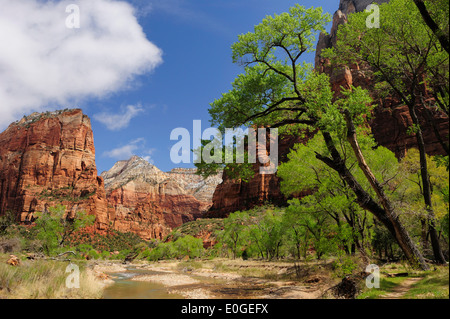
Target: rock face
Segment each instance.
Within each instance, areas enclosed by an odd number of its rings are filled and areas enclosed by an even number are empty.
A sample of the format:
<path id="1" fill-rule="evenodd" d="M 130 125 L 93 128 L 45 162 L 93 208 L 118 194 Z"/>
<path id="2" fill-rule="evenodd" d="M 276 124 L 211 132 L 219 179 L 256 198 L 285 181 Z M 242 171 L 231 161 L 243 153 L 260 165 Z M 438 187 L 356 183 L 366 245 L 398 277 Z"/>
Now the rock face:
<path id="1" fill-rule="evenodd" d="M 117 162 L 112 169 L 101 174 L 104 179 L 109 207 L 108 214 L 111 225 L 114 229 L 125 232 L 134 232 L 144 239 L 157 238 L 162 239 L 174 228 L 178 227 L 187 222 L 192 221 L 202 216 L 212 206 L 212 195 L 215 188 L 221 181 L 221 176 L 214 176 L 204 180 L 201 176 L 195 175 L 196 169 L 175 169 L 167 173 L 163 172 L 143 159 L 135 156 L 129 160 Z"/>
<path id="2" fill-rule="evenodd" d="M 0 136 L 0 215 L 8 211 L 16 213 L 18 221 L 25 223 L 32 221 L 34 211 L 46 211 L 48 206 L 52 206 L 60 203 L 66 206 L 67 212 L 72 214 L 79 210 L 83 210 L 96 215 L 96 229 L 105 229 L 107 225 L 107 206 L 102 177 L 98 177 L 95 162 L 95 152 L 93 134 L 89 118 L 78 109 L 71 110 L 32 114 L 10 125 Z"/>
<path id="3" fill-rule="evenodd" d="M 334 92 L 339 93 L 341 87 L 348 88 L 352 86 L 361 87 L 371 91 L 373 86 L 367 67 L 358 64 L 345 67 L 344 69 L 331 67 L 327 59 L 322 58 L 321 53 L 323 49 L 333 47 L 337 41 L 337 30 L 340 25 L 347 23 L 347 18 L 349 14 L 362 11 L 372 2 L 379 3 L 379 4 L 389 2 L 389 0 L 381 0 L 375 1 L 367 0 L 341 0 L 339 8 L 334 15 L 332 28 L 329 34 L 321 34 L 317 45 L 315 63 L 316 71 L 327 73 L 330 77 L 331 84 Z M 394 97 L 380 99 L 373 94 L 373 98 L 377 101 L 378 106 L 375 110 L 373 119 L 371 123 L 372 132 L 378 144 L 386 147 L 395 153 L 398 158 L 405 156 L 407 150 L 417 145 L 415 136 L 408 134 L 408 129 L 413 124 L 407 107 Z M 437 111 L 432 111 L 428 112 L 418 105 L 417 111 L 423 132 L 427 153 L 431 155 L 436 155 L 445 154 L 444 150 L 441 145 L 429 120 L 431 118 L 435 121 L 437 130 L 444 141 L 448 138 L 449 130 L 449 125 L 448 116 L 441 112 Z M 427 91 L 425 87 L 423 89 L 423 95 L 427 98 Z"/>
<path id="4" fill-rule="evenodd" d="M 213 198 L 213 206 L 206 216 L 213 217 L 226 217 L 229 213 L 239 210 L 246 210 L 270 200 L 274 203 L 287 203 L 280 191 L 280 186 L 278 177 L 274 175 L 260 175 L 255 165 L 256 176 L 247 183 L 237 180 L 232 180 L 226 176 L 223 177 L 223 183 L 218 186 Z M 347 23 L 348 14 L 363 11 L 370 3 L 386 3 L 390 0 L 341 0 L 339 8 L 334 15 L 332 28 L 329 34 L 321 34 L 317 46 L 315 62 L 316 71 L 327 73 L 330 77 L 331 84 L 334 92 L 340 92 L 341 85 L 346 88 L 353 86 L 360 86 L 370 91 L 373 84 L 370 78 L 365 75 L 364 68 L 359 65 L 349 66 L 343 69 L 332 69 L 327 60 L 321 57 L 322 50 L 334 46 L 337 40 L 337 31 L 340 24 Z M 416 146 L 415 137 L 408 134 L 407 129 L 413 124 L 407 108 L 394 99 L 379 100 L 379 105 L 375 111 L 374 118 L 371 124 L 373 134 L 377 142 L 393 151 L 400 158 L 404 156 L 407 149 Z M 439 143 L 433 130 L 429 124 L 423 110 L 418 109 L 418 114 L 424 130 L 423 134 L 426 143 L 427 153 L 431 155 L 444 154 L 442 147 Z M 441 135 L 445 140 L 449 133 L 449 126 L 448 117 L 435 111 L 432 115 L 435 120 Z M 305 141 L 294 137 L 288 137 L 284 142 L 280 143 L 280 163 L 284 161 L 293 144 Z"/>
<path id="5" fill-rule="evenodd" d="M 332 47 L 336 44 L 337 38 L 337 33 L 339 25 L 347 23 L 347 18 L 349 14 L 357 12 L 361 12 L 365 10 L 367 6 L 373 3 L 377 3 L 380 4 L 389 2 L 389 0 L 341 0 L 340 2 L 339 9 L 334 13 L 332 27 L 329 34 L 320 34 L 318 43 L 316 47 L 316 53 L 315 66 L 323 71 L 325 61 L 321 59 L 320 55 L 323 49 Z"/>
<path id="6" fill-rule="evenodd" d="M 269 174 L 263 175 L 259 173 L 260 163 L 254 165 L 255 176 L 247 182 L 232 179 L 224 174 L 222 183 L 218 185 L 214 193 L 213 200 L 213 205 L 206 216 L 210 218 L 225 218 L 231 213 L 240 210 L 247 210 L 267 202 L 282 205 L 286 204 L 287 198 L 280 192 L 280 180 L 276 174 Z M 280 138 L 278 154 L 279 156 L 279 163 L 285 162 L 289 153 L 291 148 L 296 144 L 305 142 L 313 135 L 307 133 L 305 137 L 291 136 Z"/>

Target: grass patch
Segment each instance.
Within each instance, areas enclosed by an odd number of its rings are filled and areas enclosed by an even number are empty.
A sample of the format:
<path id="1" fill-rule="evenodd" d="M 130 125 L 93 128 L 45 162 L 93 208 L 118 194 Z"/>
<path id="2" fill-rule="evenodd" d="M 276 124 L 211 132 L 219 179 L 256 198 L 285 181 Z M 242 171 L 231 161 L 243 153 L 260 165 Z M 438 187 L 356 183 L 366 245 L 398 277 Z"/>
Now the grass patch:
<path id="1" fill-rule="evenodd" d="M 361 294 L 357 296 L 357 299 L 378 299 L 385 295 L 391 293 L 405 281 L 412 278 L 423 277 L 421 280 L 411 285 L 411 287 L 399 298 L 404 299 L 449 299 L 449 269 L 445 266 L 435 268 L 437 269 L 433 271 L 409 271 L 410 275 L 407 277 L 386 277 L 384 274 L 380 279 L 380 289 L 372 288 L 374 289 L 365 288 Z M 401 265 L 390 265 L 382 270 L 386 273 L 394 273 L 395 271 L 400 272 L 407 270 Z"/>
<path id="2" fill-rule="evenodd" d="M 380 299 L 380 297 L 387 294 L 392 292 L 395 288 L 402 284 L 408 277 L 388 278 L 382 278 L 384 277 L 380 278 L 380 287 L 379 289 L 375 288 L 372 289 L 366 288 L 365 289 L 361 294 L 357 296 L 357 299 Z"/>
<path id="3" fill-rule="evenodd" d="M 191 260 L 187 261 L 181 262 L 177 264 L 177 269 L 180 270 L 185 270 L 185 269 L 189 271 L 201 269 L 204 267 L 203 263 L 199 261 L 192 261 Z"/>
<path id="4" fill-rule="evenodd" d="M 418 282 L 414 284 L 410 290 L 405 294 L 404 299 L 449 299 L 449 271 L 448 267 L 440 267 L 435 271 L 424 272 L 425 278 Z"/>
<path id="5" fill-rule="evenodd" d="M 80 289 L 70 289 L 66 287 L 66 279 L 69 274 L 65 272 L 69 262 L 40 260 L 33 261 L 23 260 L 20 266 L 14 267 L 6 264 L 7 255 L 0 255 L 0 299 L 4 298 L 11 299 L 96 299 L 102 296 L 103 285 L 95 276 L 93 272 L 89 271 L 84 263 L 77 263 L 80 269 Z"/>

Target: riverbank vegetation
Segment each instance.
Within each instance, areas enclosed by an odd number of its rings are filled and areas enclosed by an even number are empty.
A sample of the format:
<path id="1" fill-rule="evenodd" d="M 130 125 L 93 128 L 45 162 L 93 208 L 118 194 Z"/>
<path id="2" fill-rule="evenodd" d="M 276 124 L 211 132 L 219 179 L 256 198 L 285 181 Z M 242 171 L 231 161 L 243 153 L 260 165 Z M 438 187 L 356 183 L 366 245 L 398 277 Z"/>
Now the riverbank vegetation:
<path id="1" fill-rule="evenodd" d="M 86 262 L 77 259 L 76 264 L 80 271 L 79 284 L 80 289 L 71 289 L 65 284 L 69 274 L 66 272 L 69 262 L 52 260 L 26 260 L 28 259 L 21 260 L 19 265 L 13 267 L 6 262 L 11 258 L 6 254 L 0 254 L 0 299 L 96 299 L 101 298 L 104 286 L 104 283 L 90 270 L 86 266 Z"/>

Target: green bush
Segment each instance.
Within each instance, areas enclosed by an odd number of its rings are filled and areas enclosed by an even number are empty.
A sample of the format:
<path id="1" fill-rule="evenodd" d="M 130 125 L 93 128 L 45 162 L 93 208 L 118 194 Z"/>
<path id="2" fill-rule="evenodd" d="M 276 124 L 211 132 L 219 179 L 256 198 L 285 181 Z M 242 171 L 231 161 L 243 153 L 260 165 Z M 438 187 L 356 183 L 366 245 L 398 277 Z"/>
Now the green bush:
<path id="1" fill-rule="evenodd" d="M 102 251 L 101 255 L 100 253 L 102 259 L 109 259 L 110 257 L 110 252 L 108 251 Z"/>
<path id="2" fill-rule="evenodd" d="M 202 240 L 188 235 L 183 237 L 178 238 L 175 242 L 161 243 L 158 246 L 147 253 L 148 255 L 147 259 L 150 261 L 156 261 L 166 259 L 182 258 L 189 255 L 189 258 L 196 258 L 201 257 L 204 251 L 203 244 Z"/>
<path id="3" fill-rule="evenodd" d="M 188 235 L 179 239 L 174 243 L 176 255 L 177 258 L 181 258 L 185 256 L 189 256 L 191 258 L 196 258 L 201 256 L 204 248 L 203 247 L 203 243 L 202 239 L 196 238 L 193 237 Z"/>
<path id="4" fill-rule="evenodd" d="M 164 259 L 171 259 L 175 257 L 175 251 L 174 246 L 172 242 L 167 242 L 169 243 L 160 243 L 157 247 L 150 251 L 148 258 L 149 261 L 156 261 Z"/>
<path id="5" fill-rule="evenodd" d="M 358 265 L 354 262 L 352 258 L 348 256 L 343 256 L 342 258 L 338 258 L 337 260 L 333 262 L 332 266 L 336 276 L 339 278 L 343 278 L 348 275 L 351 275 L 358 267 Z"/>
<path id="6" fill-rule="evenodd" d="M 89 255 L 90 259 L 99 259 L 100 257 L 100 255 L 96 250 L 92 249 L 88 252 L 88 257 Z"/>
<path id="7" fill-rule="evenodd" d="M 91 245 L 86 244 L 82 244 L 78 246 L 77 247 L 77 251 L 81 252 L 82 253 L 87 253 L 94 249 Z"/>

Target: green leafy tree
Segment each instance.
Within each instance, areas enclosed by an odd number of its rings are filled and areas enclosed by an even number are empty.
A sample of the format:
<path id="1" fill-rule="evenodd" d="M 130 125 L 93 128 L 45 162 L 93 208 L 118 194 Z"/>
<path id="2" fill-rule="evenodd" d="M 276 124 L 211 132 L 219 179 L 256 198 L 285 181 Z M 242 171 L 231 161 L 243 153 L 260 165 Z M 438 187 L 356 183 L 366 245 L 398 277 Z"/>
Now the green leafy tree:
<path id="1" fill-rule="evenodd" d="M 399 173 L 397 177 L 394 181 L 395 192 L 393 192 L 394 199 L 404 212 L 410 215 L 415 220 L 419 220 L 421 224 L 421 231 L 422 245 L 425 251 L 428 249 L 428 237 L 429 231 L 428 226 L 428 212 L 423 206 L 423 191 L 419 155 L 418 149 L 411 149 L 401 161 L 400 166 Z M 445 196 L 448 188 L 449 180 L 449 176 L 446 167 L 440 165 L 435 161 L 433 161 L 431 157 L 427 156 L 427 160 L 429 164 L 428 170 L 430 181 L 433 186 L 431 198 L 436 219 L 436 228 L 442 230 L 443 225 L 445 225 L 444 219 L 448 211 L 448 200 Z"/>
<path id="2" fill-rule="evenodd" d="M 291 209 L 287 209 L 282 217 L 282 221 L 285 238 L 286 243 L 285 244 L 295 257 L 296 257 L 299 261 L 302 257 L 306 259 L 308 250 L 310 243 L 309 233 L 303 224 L 301 218 L 299 218 L 297 211 Z"/>
<path id="3" fill-rule="evenodd" d="M 187 256 L 191 257 L 189 258 L 194 258 L 201 257 L 202 254 L 204 249 L 203 247 L 203 243 L 202 239 L 193 237 L 194 236 L 187 235 L 183 237 L 174 242 L 174 246 L 176 253 L 177 257 L 180 258 Z"/>
<path id="4" fill-rule="evenodd" d="M 338 230 L 336 234 L 345 233 L 345 227 L 352 229 L 352 237 L 350 242 L 356 246 L 361 253 L 365 255 L 369 239 L 369 228 L 373 220 L 360 206 L 355 203 L 356 196 L 335 171 L 316 158 L 314 155 L 316 151 L 325 148 L 323 138 L 318 134 L 305 145 L 297 144 L 288 156 L 289 160 L 279 167 L 278 174 L 282 179 L 281 184 L 281 191 L 288 196 L 298 194 L 309 190 L 312 194 L 303 198 L 301 202 L 305 207 L 309 207 L 315 213 L 320 212 L 332 219 Z M 378 179 L 385 183 L 389 182 L 397 173 L 398 163 L 393 153 L 382 147 L 374 149 L 375 143 L 371 138 L 367 137 L 363 141 L 362 148 L 369 158 L 370 165 L 376 173 Z M 360 181 L 364 182 L 364 177 L 358 167 L 353 165 L 352 172 Z M 349 144 L 342 142 L 343 152 L 352 158 Z M 370 186 L 362 183 L 370 193 Z M 354 252 L 355 248 L 352 246 L 348 251 Z M 349 247 L 344 241 L 342 247 Z"/>
<path id="5" fill-rule="evenodd" d="M 211 115 L 213 124 L 217 124 L 220 128 L 236 128 L 245 125 L 261 127 L 280 128 L 282 134 L 296 132 L 307 129 L 318 130 L 325 140 L 326 150 L 322 153 L 315 152 L 315 157 L 337 172 L 341 178 L 356 195 L 356 201 L 362 209 L 368 210 L 380 220 L 395 237 L 410 262 L 423 268 L 428 268 L 421 254 L 405 229 L 385 194 L 382 186 L 368 167 L 356 141 L 354 125 L 360 125 L 370 111 L 370 98 L 364 90 L 356 88 L 346 93 L 343 99 L 335 100 L 330 85 L 328 76 L 311 71 L 312 67 L 299 61 L 303 53 L 314 50 L 316 33 L 324 30 L 326 23 L 330 21 L 330 16 L 322 13 L 322 9 L 308 8 L 296 5 L 287 13 L 264 19 L 262 23 L 256 26 L 254 32 L 239 36 L 239 41 L 232 46 L 233 61 L 244 65 L 246 71 L 235 80 L 232 90 L 222 95 L 222 98 L 213 102 L 209 111 Z M 345 138 L 352 141 L 352 146 L 358 158 L 359 166 L 375 192 L 380 203 L 371 196 L 349 170 L 345 155 L 339 151 L 339 142 Z"/>
<path id="6" fill-rule="evenodd" d="M 413 124 L 409 132 L 415 135 L 420 155 L 420 162 L 424 204 L 428 214 L 428 221 L 435 260 L 439 263 L 446 263 L 440 246 L 435 225 L 435 217 L 432 200 L 432 187 L 429 175 L 424 138 L 417 111 L 417 100 L 421 101 L 421 105 L 427 112 L 429 107 L 425 99 L 425 93 L 423 87 L 424 81 L 429 80 L 433 87 L 436 98 L 435 107 L 440 107 L 448 115 L 448 96 L 449 88 L 448 63 L 449 53 L 442 49 L 436 33 L 430 32 L 423 20 L 421 14 L 413 2 L 406 0 L 394 0 L 380 6 L 381 16 L 381 28 L 367 28 L 366 22 L 367 16 L 365 12 L 354 14 L 349 17 L 349 23 L 340 28 L 338 34 L 339 41 L 334 49 L 330 49 L 325 55 L 341 64 L 356 63 L 366 63 L 373 71 L 374 78 L 384 89 L 388 89 L 403 102 L 407 105 Z M 444 141 L 436 127 L 434 122 L 430 116 L 431 122 L 442 145 L 448 154 L 448 141 Z M 434 80 L 439 78 L 438 85 Z"/>
<path id="7" fill-rule="evenodd" d="M 449 11 L 449 6 L 447 1 L 438 0 L 433 1 L 413 0 L 418 9 L 423 19 L 426 24 L 438 39 L 443 49 L 448 53 L 450 48 L 449 45 L 449 25 L 448 21 Z"/>
<path id="8" fill-rule="evenodd" d="M 257 217 L 252 226 L 250 226 L 249 231 L 250 237 L 253 243 L 257 248 L 262 258 L 269 260 L 278 259 L 280 254 L 280 249 L 283 243 L 284 232 L 282 220 L 282 212 L 275 210 L 266 210 L 261 216 Z"/>
<path id="9" fill-rule="evenodd" d="M 150 261 L 156 261 L 160 260 L 178 258 L 182 258 L 186 256 L 193 258 L 201 257 L 204 251 L 202 239 L 196 238 L 187 234 L 186 236 L 179 237 L 176 241 L 164 243 L 162 242 L 145 254 Z"/>
<path id="10" fill-rule="evenodd" d="M 233 259 L 236 259 L 241 248 L 241 247 L 247 243 L 245 230 L 248 226 L 248 215 L 244 212 L 234 212 L 229 215 L 229 217 L 224 220 L 224 229 L 220 232 L 219 239 L 221 243 L 225 245 L 231 249 L 233 255 Z"/>
<path id="11" fill-rule="evenodd" d="M 36 214 L 37 219 L 33 230 L 37 233 L 36 235 L 37 239 L 41 240 L 46 253 L 50 255 L 55 249 L 64 245 L 69 236 L 78 230 L 93 224 L 96 216 L 90 215 L 83 211 L 77 212 L 73 218 L 68 218 L 66 211 L 66 207 L 62 205 L 57 205 L 59 206 L 49 208 L 49 212 L 39 213 Z"/>

